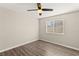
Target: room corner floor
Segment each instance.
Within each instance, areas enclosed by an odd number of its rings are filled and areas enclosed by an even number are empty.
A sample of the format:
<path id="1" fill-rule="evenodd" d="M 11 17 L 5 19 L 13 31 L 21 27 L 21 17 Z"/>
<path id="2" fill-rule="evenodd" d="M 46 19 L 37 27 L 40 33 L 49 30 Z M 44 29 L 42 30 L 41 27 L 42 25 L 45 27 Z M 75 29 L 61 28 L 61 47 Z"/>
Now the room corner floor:
<path id="1" fill-rule="evenodd" d="M 47 42 L 39 40 L 25 45 L 23 46 L 18 47 L 8 51 L 2 52 L 4 53 L 0 53 L 0 56 L 79 56 L 79 51 L 74 50 L 67 48 L 54 44 Z"/>

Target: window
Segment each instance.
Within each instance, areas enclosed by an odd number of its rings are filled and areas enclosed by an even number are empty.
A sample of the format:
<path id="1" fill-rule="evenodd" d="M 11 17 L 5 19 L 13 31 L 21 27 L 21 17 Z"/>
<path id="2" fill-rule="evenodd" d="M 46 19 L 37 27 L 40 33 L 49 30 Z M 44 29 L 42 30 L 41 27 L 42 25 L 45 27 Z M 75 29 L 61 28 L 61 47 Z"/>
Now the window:
<path id="1" fill-rule="evenodd" d="M 58 20 L 50 20 L 46 22 L 46 33 L 53 33 L 60 34 L 64 34 L 64 20 L 60 20 L 62 19 Z"/>

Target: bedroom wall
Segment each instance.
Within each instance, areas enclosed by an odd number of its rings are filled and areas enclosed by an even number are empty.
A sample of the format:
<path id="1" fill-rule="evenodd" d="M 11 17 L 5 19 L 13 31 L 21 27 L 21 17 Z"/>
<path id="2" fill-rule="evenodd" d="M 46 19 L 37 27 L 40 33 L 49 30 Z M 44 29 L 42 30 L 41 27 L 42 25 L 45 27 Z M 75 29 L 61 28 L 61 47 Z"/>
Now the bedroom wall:
<path id="1" fill-rule="evenodd" d="M 11 48 L 16 47 L 22 44 L 24 44 L 38 40 L 38 20 L 34 17 L 31 16 L 26 13 L 20 13 L 12 10 L 8 10 L 10 9 L 0 7 L 0 52 L 7 50 Z"/>
<path id="2" fill-rule="evenodd" d="M 79 11 L 74 11 L 76 12 L 72 12 L 60 15 L 53 16 L 45 18 L 43 18 L 39 19 L 40 23 L 40 28 L 39 26 L 40 30 L 40 34 L 39 37 L 40 35 L 40 40 L 48 41 L 49 42 L 61 45 L 71 48 L 79 50 Z M 54 19 L 64 19 L 64 35 L 60 34 L 46 33 L 46 27 L 45 29 L 46 25 L 45 22 L 48 20 L 53 20 Z"/>

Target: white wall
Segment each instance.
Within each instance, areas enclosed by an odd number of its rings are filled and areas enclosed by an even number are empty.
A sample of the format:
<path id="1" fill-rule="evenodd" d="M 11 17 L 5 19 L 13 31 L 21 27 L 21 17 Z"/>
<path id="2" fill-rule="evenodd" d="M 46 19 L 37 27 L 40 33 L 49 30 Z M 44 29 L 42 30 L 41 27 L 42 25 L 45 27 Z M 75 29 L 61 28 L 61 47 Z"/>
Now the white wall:
<path id="1" fill-rule="evenodd" d="M 37 40 L 38 40 L 38 20 L 35 18 L 31 16 L 26 13 L 20 13 L 10 10 L 9 9 L 0 7 L 0 51 L 3 51 L 8 49 L 19 45 L 25 43 L 31 42 Z"/>
<path id="2" fill-rule="evenodd" d="M 44 18 L 42 18 L 38 21 L 40 21 L 40 40 L 43 40 L 47 41 L 58 44 L 69 47 L 76 49 L 78 49 L 79 51 L 79 11 L 75 11 L 77 12 L 73 12 L 65 14 L 55 16 Z M 53 20 L 54 19 L 64 19 L 64 35 L 59 35 L 51 33 L 46 33 L 46 32 L 45 29 L 46 31 L 45 26 L 45 22 L 48 20 Z"/>

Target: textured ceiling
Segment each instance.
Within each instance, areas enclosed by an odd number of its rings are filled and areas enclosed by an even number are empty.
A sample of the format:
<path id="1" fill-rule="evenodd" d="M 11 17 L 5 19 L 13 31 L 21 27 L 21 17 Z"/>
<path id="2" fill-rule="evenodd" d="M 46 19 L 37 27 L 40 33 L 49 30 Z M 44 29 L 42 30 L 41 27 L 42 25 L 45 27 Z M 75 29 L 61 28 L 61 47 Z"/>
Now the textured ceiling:
<path id="1" fill-rule="evenodd" d="M 36 3 L 6 3 L 2 4 L 1 2 L 0 7 L 3 7 L 17 12 L 29 14 L 35 17 L 41 18 L 45 17 L 52 16 L 60 14 L 74 11 L 79 10 L 79 4 L 77 3 L 42 3 L 42 8 L 51 8 L 55 10 L 51 12 L 46 11 L 44 12 L 41 13 L 43 13 L 41 17 L 40 15 L 39 17 L 38 12 L 35 11 L 31 12 L 26 11 L 29 9 L 36 9 L 37 7 Z"/>

